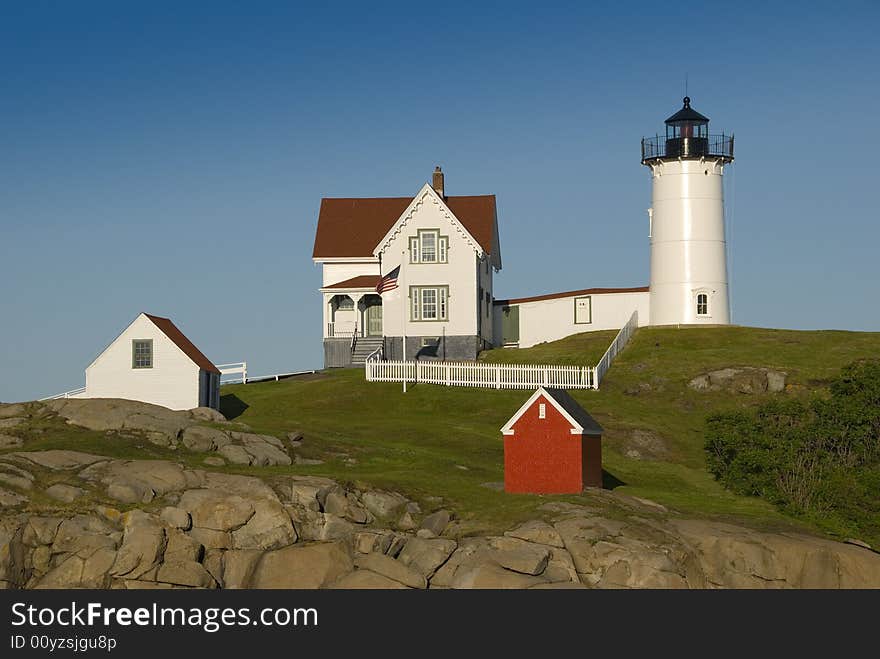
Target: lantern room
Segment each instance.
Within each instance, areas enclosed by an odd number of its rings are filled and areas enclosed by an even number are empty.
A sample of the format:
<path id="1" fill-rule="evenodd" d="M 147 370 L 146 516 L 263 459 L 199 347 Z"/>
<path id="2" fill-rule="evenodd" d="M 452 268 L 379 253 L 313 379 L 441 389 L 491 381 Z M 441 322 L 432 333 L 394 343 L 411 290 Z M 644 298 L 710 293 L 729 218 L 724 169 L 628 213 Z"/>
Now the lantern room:
<path id="1" fill-rule="evenodd" d="M 642 139 L 642 164 L 650 164 L 656 160 L 669 159 L 698 159 L 706 157 L 718 158 L 724 162 L 733 161 L 733 136 L 719 135 L 710 136 L 708 130 L 709 118 L 694 110 L 690 105 L 691 99 L 685 95 L 683 99 L 683 108 L 665 120 L 666 135 Z"/>

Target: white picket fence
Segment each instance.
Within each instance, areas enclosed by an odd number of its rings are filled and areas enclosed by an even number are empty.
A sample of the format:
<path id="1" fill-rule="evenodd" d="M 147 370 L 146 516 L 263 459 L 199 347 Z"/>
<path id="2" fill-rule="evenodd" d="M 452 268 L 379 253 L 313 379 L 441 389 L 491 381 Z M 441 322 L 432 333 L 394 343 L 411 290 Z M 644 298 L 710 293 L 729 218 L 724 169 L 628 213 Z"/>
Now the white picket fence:
<path id="1" fill-rule="evenodd" d="M 599 361 L 596 367 L 597 386 L 609 368 L 613 360 L 628 342 L 632 335 L 638 327 L 638 311 L 635 310 L 629 320 L 619 332 Z"/>
<path id="2" fill-rule="evenodd" d="M 638 312 L 634 312 L 629 320 L 616 336 L 596 367 L 582 366 L 508 364 L 493 364 L 474 362 L 416 361 L 383 361 L 378 350 L 370 355 L 365 362 L 366 380 L 372 382 L 408 382 L 455 386 L 480 387 L 500 389 L 533 389 L 539 386 L 566 389 L 598 389 L 601 380 L 613 360 L 628 341 L 638 325 Z"/>
<path id="3" fill-rule="evenodd" d="M 490 364 L 470 362 L 399 361 L 380 361 L 372 360 L 365 363 L 367 381 L 378 382 L 415 382 L 451 386 L 482 387 L 500 389 L 531 389 L 539 386 L 572 389 L 585 389 L 596 388 L 595 368 L 578 366 Z"/>

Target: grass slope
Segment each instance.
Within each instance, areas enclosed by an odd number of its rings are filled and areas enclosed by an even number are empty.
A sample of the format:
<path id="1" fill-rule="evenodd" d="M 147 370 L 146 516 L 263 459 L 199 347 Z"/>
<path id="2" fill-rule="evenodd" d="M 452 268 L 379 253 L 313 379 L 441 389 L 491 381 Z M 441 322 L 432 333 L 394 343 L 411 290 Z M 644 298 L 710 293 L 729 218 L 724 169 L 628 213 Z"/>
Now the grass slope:
<path id="1" fill-rule="evenodd" d="M 506 495 L 483 485 L 503 481 L 503 447 L 499 429 L 531 392 L 417 385 L 403 395 L 400 384 L 366 383 L 361 369 L 333 371 L 315 378 L 224 387 L 223 410 L 257 431 L 279 435 L 298 428 L 307 435 L 301 455 L 325 459 L 325 464 L 267 469 L 263 471 L 311 473 L 398 490 L 436 507 L 439 496 L 476 530 L 497 530 L 534 515 L 537 507 L 549 500 L 581 501 L 577 496 Z M 729 518 L 763 527 L 799 525 L 759 499 L 735 496 L 718 485 L 704 467 L 704 417 L 716 411 L 757 404 L 768 397 L 696 392 L 686 387 L 689 380 L 703 372 L 729 366 L 763 366 L 786 370 L 791 387 L 785 395 L 803 395 L 821 386 L 847 362 L 880 352 L 880 334 L 831 331 L 813 332 L 728 327 L 722 328 L 641 328 L 615 362 L 599 390 L 571 392 L 605 426 L 604 459 L 607 484 L 620 492 L 650 498 L 686 514 Z M 581 334 L 529 349 L 488 351 L 481 358 L 490 362 L 595 364 L 615 332 Z M 829 533 L 845 534 L 847 529 L 825 528 Z M 633 457 L 632 448 L 640 451 L 642 460 Z"/>

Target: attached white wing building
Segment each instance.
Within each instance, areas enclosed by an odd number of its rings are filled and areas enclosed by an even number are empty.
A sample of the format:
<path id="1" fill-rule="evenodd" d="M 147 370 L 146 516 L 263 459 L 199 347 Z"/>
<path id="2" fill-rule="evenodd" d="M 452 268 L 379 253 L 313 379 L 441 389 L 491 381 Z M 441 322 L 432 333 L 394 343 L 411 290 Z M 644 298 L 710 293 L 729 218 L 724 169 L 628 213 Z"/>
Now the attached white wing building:
<path id="1" fill-rule="evenodd" d="M 176 326 L 170 319 L 142 313 L 86 368 L 86 388 L 82 398 L 119 398 L 150 403 L 176 410 L 182 410 L 203 407 L 219 408 L 219 389 L 220 371 Z"/>

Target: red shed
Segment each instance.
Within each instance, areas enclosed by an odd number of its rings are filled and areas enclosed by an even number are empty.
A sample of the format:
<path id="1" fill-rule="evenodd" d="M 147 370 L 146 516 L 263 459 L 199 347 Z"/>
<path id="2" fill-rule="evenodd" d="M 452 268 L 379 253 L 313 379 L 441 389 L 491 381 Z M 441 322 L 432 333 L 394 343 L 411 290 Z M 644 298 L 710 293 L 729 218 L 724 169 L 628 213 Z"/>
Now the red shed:
<path id="1" fill-rule="evenodd" d="M 540 387 L 501 429 L 504 439 L 505 473 L 505 491 L 515 493 L 563 494 L 580 492 L 586 487 L 602 487 L 601 444 L 602 427 L 565 391 Z"/>

